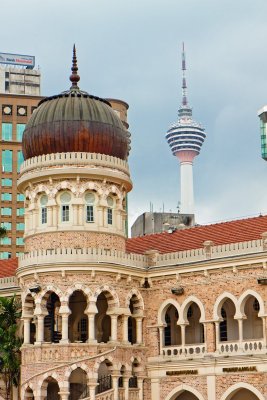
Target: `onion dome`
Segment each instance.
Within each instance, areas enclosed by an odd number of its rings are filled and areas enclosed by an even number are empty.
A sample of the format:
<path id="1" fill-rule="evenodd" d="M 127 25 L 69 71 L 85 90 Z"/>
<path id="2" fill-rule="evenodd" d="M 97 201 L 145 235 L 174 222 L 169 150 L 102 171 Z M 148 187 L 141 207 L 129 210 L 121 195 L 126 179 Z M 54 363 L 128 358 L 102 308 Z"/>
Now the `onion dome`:
<path id="1" fill-rule="evenodd" d="M 61 94 L 45 98 L 41 100 L 37 108 L 31 117 L 25 129 L 22 142 L 22 147 L 24 158 L 26 159 L 37 156 L 55 153 L 76 152 L 80 152 L 99 153 L 116 157 L 126 160 L 128 156 L 130 148 L 130 135 L 117 115 L 112 109 L 111 105 L 107 100 L 91 95 L 86 92 L 79 89 L 78 84 L 80 78 L 76 71 L 78 71 L 75 46 L 73 47 L 73 58 L 72 73 L 70 77 L 72 84 L 71 88 L 67 91 L 62 92 Z"/>

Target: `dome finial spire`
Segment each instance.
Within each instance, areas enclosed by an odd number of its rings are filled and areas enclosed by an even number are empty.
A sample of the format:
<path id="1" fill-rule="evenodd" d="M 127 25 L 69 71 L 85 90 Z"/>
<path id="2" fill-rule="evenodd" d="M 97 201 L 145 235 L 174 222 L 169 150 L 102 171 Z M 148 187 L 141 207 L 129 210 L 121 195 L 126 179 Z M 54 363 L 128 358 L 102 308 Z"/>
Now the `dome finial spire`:
<path id="1" fill-rule="evenodd" d="M 77 74 L 78 70 L 77 61 L 76 52 L 76 48 L 74 43 L 73 49 L 73 53 L 72 66 L 71 71 L 72 69 L 72 73 L 70 77 L 70 81 L 72 82 L 71 90 L 73 88 L 77 88 L 78 90 L 78 86 L 77 83 L 79 82 L 80 78 L 81 77 Z"/>

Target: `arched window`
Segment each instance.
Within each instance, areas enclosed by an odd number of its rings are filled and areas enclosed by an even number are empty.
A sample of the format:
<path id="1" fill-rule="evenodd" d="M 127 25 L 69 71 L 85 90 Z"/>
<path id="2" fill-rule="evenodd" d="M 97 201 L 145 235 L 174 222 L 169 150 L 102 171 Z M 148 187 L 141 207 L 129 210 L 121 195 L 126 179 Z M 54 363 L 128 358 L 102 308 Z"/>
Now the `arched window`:
<path id="1" fill-rule="evenodd" d="M 95 221 L 94 212 L 95 197 L 94 193 L 90 192 L 88 192 L 85 194 L 86 212 L 86 222 L 88 223 L 92 223 Z"/>
<path id="2" fill-rule="evenodd" d="M 221 311 L 221 315 L 223 319 L 223 321 L 221 321 L 219 326 L 220 328 L 220 340 L 222 341 L 226 341 L 228 340 L 227 333 L 227 315 L 225 310 L 222 306 Z"/>
<path id="3" fill-rule="evenodd" d="M 204 333 L 204 327 L 202 323 L 200 321 L 201 316 L 201 312 L 199 307 L 195 302 L 191 303 L 187 311 L 187 315 L 188 325 L 186 325 L 185 332 L 185 343 L 188 344 L 198 344 L 203 343 L 205 342 Z"/>
<path id="4" fill-rule="evenodd" d="M 238 323 L 236 319 L 234 318 L 236 311 L 235 305 L 234 304 L 232 300 L 228 298 L 226 298 L 223 303 L 221 307 L 221 316 L 223 320 L 221 321 L 220 322 L 220 329 L 219 333 L 220 335 L 219 340 L 222 342 L 230 341 L 234 341 L 238 340 Z"/>
<path id="5" fill-rule="evenodd" d="M 167 346 L 176 345 L 180 345 L 181 343 L 181 330 L 180 326 L 177 325 L 178 319 L 179 317 L 177 309 L 172 305 L 170 305 L 167 309 L 165 315 L 164 339 L 164 345 Z"/>
<path id="6" fill-rule="evenodd" d="M 244 340 L 253 339 L 259 339 L 263 338 L 263 323 L 262 319 L 258 316 L 260 309 L 260 305 L 257 299 L 253 296 L 249 296 L 246 301 L 245 303 L 244 310 L 246 316 L 243 321 L 243 336 Z"/>
<path id="7" fill-rule="evenodd" d="M 45 195 L 42 195 L 40 199 L 41 217 L 41 224 L 47 224 L 47 210 L 48 196 L 44 194 Z"/>
<path id="8" fill-rule="evenodd" d="M 70 220 L 70 207 L 71 197 L 70 193 L 66 192 L 64 192 L 60 195 L 61 207 L 61 222 L 69 222 Z"/>
<path id="9" fill-rule="evenodd" d="M 107 199 L 107 206 L 108 204 L 107 213 L 107 221 L 108 225 L 112 225 L 113 223 L 113 215 L 114 199 L 110 196 L 108 196 Z"/>

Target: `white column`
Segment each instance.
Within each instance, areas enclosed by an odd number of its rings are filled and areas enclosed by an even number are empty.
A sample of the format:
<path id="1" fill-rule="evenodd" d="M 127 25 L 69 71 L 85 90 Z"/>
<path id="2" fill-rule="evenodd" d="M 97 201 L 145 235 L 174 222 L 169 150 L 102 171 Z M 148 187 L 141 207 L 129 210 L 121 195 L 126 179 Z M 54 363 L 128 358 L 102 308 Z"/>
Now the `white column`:
<path id="1" fill-rule="evenodd" d="M 95 342 L 95 313 L 87 313 L 88 317 L 88 325 L 89 323 L 88 331 L 89 329 L 88 336 L 88 342 Z"/>
<path id="2" fill-rule="evenodd" d="M 123 376 L 123 380 L 124 394 L 124 400 L 129 400 L 129 377 L 125 376 Z"/>
<path id="3" fill-rule="evenodd" d="M 243 319 L 238 319 L 238 324 L 239 340 L 239 346 L 240 350 L 243 350 Z"/>
<path id="4" fill-rule="evenodd" d="M 266 338 L 266 329 L 267 319 L 266 317 L 262 317 L 262 321 L 263 333 L 263 340 L 265 348 L 267 347 Z"/>
<path id="5" fill-rule="evenodd" d="M 40 343 L 44 342 L 44 315 L 38 315 L 37 318 L 37 337 L 36 344 L 42 344 Z"/>
<path id="6" fill-rule="evenodd" d="M 128 315 L 123 315 L 123 342 L 125 343 L 129 343 L 128 340 Z"/>
<path id="7" fill-rule="evenodd" d="M 73 225 L 78 225 L 78 206 L 77 204 L 73 204 Z"/>
<path id="8" fill-rule="evenodd" d="M 215 328 L 216 344 L 216 350 L 214 351 L 219 351 L 219 347 L 220 333 L 220 328 L 219 330 L 220 323 L 221 322 L 217 321 L 215 323 Z"/>
<path id="9" fill-rule="evenodd" d="M 47 206 L 47 226 L 50 227 L 52 226 L 52 206 Z"/>
<path id="10" fill-rule="evenodd" d="M 62 340 L 61 338 L 60 343 L 69 343 L 68 330 L 68 322 L 69 314 L 61 314 L 62 322 Z"/>
<path id="11" fill-rule="evenodd" d="M 90 400 L 95 400 L 95 388 L 96 390 L 97 383 L 90 383 L 89 381 L 89 388 Z"/>
<path id="12" fill-rule="evenodd" d="M 23 345 L 24 344 L 30 344 L 30 325 L 31 317 L 24 317 L 23 320 L 24 339 Z"/>
<path id="13" fill-rule="evenodd" d="M 76 224 L 80 225 L 84 225 L 85 220 L 85 216 L 83 212 L 84 211 L 84 207 L 83 205 L 79 205 L 78 208 L 78 223 Z"/>
<path id="14" fill-rule="evenodd" d="M 52 224 L 55 228 L 58 224 L 58 217 L 57 213 L 58 215 L 57 211 L 58 207 L 55 205 L 54 207 L 53 205 L 52 212 Z"/>
<path id="15" fill-rule="evenodd" d="M 114 390 L 114 395 L 113 393 L 114 400 L 117 399 L 118 399 L 118 383 L 119 375 L 115 374 L 117 375 L 112 375 L 112 386 Z"/>
<path id="16" fill-rule="evenodd" d="M 142 344 L 142 317 L 137 317 L 136 320 L 136 343 L 138 344 Z"/>
<path id="17" fill-rule="evenodd" d="M 184 324 L 179 325 L 181 326 L 181 338 L 182 352 L 184 352 L 185 342 L 185 331 L 186 325 Z"/>
<path id="18" fill-rule="evenodd" d="M 111 319 L 111 341 L 117 341 L 117 315 L 110 315 Z"/>
<path id="19" fill-rule="evenodd" d="M 138 377 L 137 381 L 138 383 L 138 387 L 139 391 L 138 396 L 138 400 L 143 400 L 143 378 L 139 377 L 141 378 Z"/>
<path id="20" fill-rule="evenodd" d="M 160 400 L 160 392 L 159 379 L 157 378 L 152 378 L 151 381 L 151 398 L 154 400 Z"/>
<path id="21" fill-rule="evenodd" d="M 208 400 L 215 400 L 216 398 L 216 379 L 215 375 L 208 375 L 207 378 L 207 384 Z"/>
<path id="22" fill-rule="evenodd" d="M 159 326 L 159 353 L 161 355 L 163 354 L 164 340 L 164 326 Z"/>
<path id="23" fill-rule="evenodd" d="M 194 205 L 193 182 L 193 166 L 192 162 L 188 161 L 185 161 L 180 163 L 180 176 L 181 198 L 181 208 L 180 210 L 181 214 L 194 214 Z"/>

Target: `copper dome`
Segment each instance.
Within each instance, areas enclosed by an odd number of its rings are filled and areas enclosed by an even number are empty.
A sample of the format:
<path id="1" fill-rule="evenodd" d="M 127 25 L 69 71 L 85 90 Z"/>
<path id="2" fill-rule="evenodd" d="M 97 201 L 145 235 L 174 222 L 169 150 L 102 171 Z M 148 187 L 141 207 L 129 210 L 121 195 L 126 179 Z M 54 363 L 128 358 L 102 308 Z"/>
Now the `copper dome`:
<path id="1" fill-rule="evenodd" d="M 75 50 L 74 46 L 72 73 L 70 79 L 73 85 L 69 90 L 58 95 L 46 98 L 41 101 L 29 121 L 25 129 L 22 142 L 23 155 L 25 159 L 46 154 L 68 152 L 82 152 L 99 153 L 113 156 L 124 160 L 127 159 L 130 147 L 130 135 L 123 125 L 120 119 L 112 109 L 109 102 L 80 90 L 77 84 L 79 77 L 77 73 L 77 67 Z"/>

